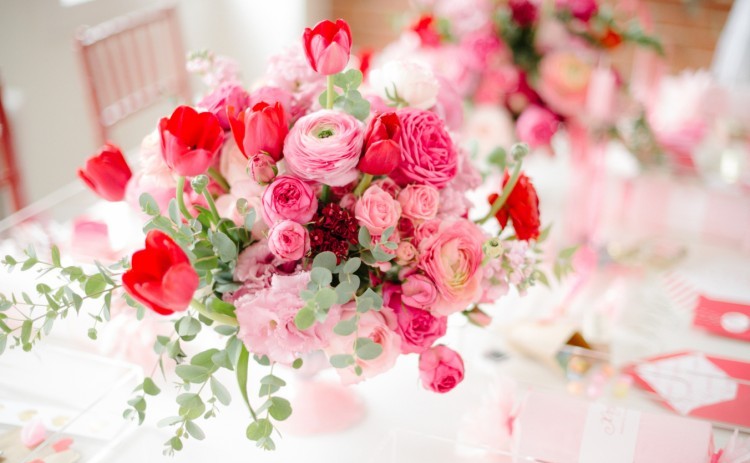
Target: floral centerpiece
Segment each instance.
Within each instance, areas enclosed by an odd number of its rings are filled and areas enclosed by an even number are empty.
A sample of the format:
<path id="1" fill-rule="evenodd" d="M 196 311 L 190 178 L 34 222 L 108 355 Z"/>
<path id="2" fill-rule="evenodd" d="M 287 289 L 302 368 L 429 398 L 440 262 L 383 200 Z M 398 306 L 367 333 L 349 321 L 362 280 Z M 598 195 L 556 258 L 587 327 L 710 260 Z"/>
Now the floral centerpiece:
<path id="1" fill-rule="evenodd" d="M 250 421 L 246 436 L 265 449 L 274 449 L 274 425 L 292 414 L 290 402 L 278 394 L 286 382 L 275 374 L 274 365 L 301 366 L 307 354 L 322 350 L 345 383 L 354 383 L 390 370 L 400 355 L 419 354 L 419 375 L 424 387 L 443 394 L 463 380 L 464 366 L 459 354 L 441 342 L 450 316 L 464 316 L 482 325 L 490 318 L 478 305 L 495 302 L 513 286 L 520 291 L 546 279 L 538 264 L 546 231 L 540 229 L 539 204 L 533 184 L 521 173 L 521 159 L 528 149 L 518 144 L 499 162 L 507 172 L 488 214 L 476 222 L 468 219 L 471 204 L 465 196 L 480 180 L 433 105 L 420 108 L 401 101 L 394 107 L 372 105 L 359 91 L 363 74 L 347 67 L 353 40 L 347 23 L 324 21 L 304 32 L 303 47 L 279 56 L 272 63 L 264 84 L 247 93 L 230 65 L 208 54 L 194 55 L 191 66 L 205 76 L 212 89 L 195 107 L 179 106 L 142 142 L 140 168 L 133 173 L 118 148 L 110 143 L 91 158 L 78 174 L 104 200 L 136 202 L 147 216 L 144 247 L 118 263 L 89 268 L 64 264 L 57 247 L 44 259 L 30 248 L 23 259 L 6 255 L 3 262 L 12 269 L 39 270 L 60 285 L 38 284 L 36 298 L 26 293 L 0 297 L 0 353 L 8 346 L 30 350 L 51 328 L 55 320 L 98 304 L 89 337 L 97 338 L 96 323 L 108 320 L 112 301 L 123 297 L 139 316 L 167 316 L 174 322 L 171 336 L 156 335 L 157 366 L 136 391 L 124 416 L 144 421 L 148 398 L 161 392 L 153 376 L 169 358 L 176 363 L 178 413 L 161 421 L 176 430 L 165 451 L 179 451 L 187 438 L 203 439 L 198 419 L 214 417 L 219 406 L 231 403 L 229 391 L 214 375 L 220 368 L 234 371 Z M 212 347 L 188 357 L 184 347 L 206 329 L 222 339 Z M 267 370 L 257 395 L 247 389 L 251 360 Z M 500 232 L 485 231 L 481 225 L 497 217 Z"/>

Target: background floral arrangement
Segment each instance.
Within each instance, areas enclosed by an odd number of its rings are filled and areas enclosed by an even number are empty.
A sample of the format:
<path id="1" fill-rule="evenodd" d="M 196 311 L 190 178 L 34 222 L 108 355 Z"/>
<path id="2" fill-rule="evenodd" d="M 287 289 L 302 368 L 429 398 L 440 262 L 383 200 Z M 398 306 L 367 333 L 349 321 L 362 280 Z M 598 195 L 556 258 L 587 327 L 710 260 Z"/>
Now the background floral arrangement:
<path id="1" fill-rule="evenodd" d="M 10 344 L 28 350 L 50 330 L 56 320 L 101 304 L 88 335 L 96 340 L 98 324 L 109 319 L 112 304 L 122 297 L 142 318 L 147 310 L 173 319 L 174 332 L 154 339 L 158 361 L 132 398 L 125 416 L 143 421 L 148 397 L 161 392 L 153 377 L 169 358 L 176 362 L 178 413 L 160 423 L 176 428 L 165 452 L 182 450 L 184 439 L 205 437 L 196 420 L 215 416 L 220 405 L 230 405 L 230 394 L 214 375 L 220 368 L 234 371 L 251 419 L 246 436 L 265 449 L 274 449 L 274 425 L 292 414 L 290 402 L 277 394 L 286 382 L 273 372 L 276 364 L 300 368 L 307 354 L 322 350 L 345 383 L 354 383 L 389 370 L 400 355 L 419 354 L 419 375 L 425 388 L 442 393 L 453 389 L 464 377 L 461 355 L 438 341 L 447 331 L 447 317 L 462 315 L 481 325 L 490 319 L 477 305 L 495 302 L 513 286 L 520 291 L 547 279 L 539 267 L 546 230 L 542 230 L 535 187 L 520 169 L 526 146 L 516 145 L 506 157 L 501 149 L 494 160 L 506 173 L 487 215 L 474 222 L 467 217 L 472 206 L 465 193 L 480 184 L 480 178 L 448 130 L 439 92 L 433 100 L 417 101 L 400 87 L 369 85 L 366 99 L 360 91 L 362 73 L 346 69 L 353 41 L 347 23 L 324 21 L 304 32 L 303 47 L 290 49 L 272 60 L 263 83 L 250 93 L 242 86 L 230 60 L 203 53 L 193 55 L 189 67 L 203 76 L 211 91 L 194 107 L 179 106 L 142 142 L 139 168 L 133 173 L 116 145 L 106 145 L 78 172 L 82 180 L 105 200 L 136 203 L 147 217 L 145 247 L 113 265 L 90 268 L 64 264 L 56 246 L 46 258 L 29 249 L 24 259 L 5 256 L 4 265 L 39 271 L 59 284 L 38 283 L 36 300 L 26 293 L 0 297 L 0 353 Z M 208 328 L 219 336 L 216 346 L 188 357 L 184 346 Z M 269 369 L 256 395 L 247 391 L 250 359 Z M 500 231 L 492 234 L 479 226 L 496 217 Z M 556 274 L 564 274 L 570 266 L 565 256 L 557 261 Z M 390 106 L 376 93 L 391 92 Z"/>

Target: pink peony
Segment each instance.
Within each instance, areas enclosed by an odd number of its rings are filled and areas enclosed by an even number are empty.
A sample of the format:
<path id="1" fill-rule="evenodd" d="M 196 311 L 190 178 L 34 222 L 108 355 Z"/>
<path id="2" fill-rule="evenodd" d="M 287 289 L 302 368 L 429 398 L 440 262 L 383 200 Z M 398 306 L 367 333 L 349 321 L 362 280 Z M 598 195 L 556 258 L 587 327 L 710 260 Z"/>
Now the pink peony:
<path id="1" fill-rule="evenodd" d="M 344 384 L 353 384 L 385 372 L 392 368 L 401 352 L 401 337 L 389 327 L 384 315 L 377 311 L 369 311 L 360 315 L 357 334 L 346 336 L 334 336 L 325 351 L 329 356 L 345 354 L 351 354 L 354 350 L 354 344 L 357 337 L 363 337 L 368 338 L 382 347 L 382 351 L 379 356 L 371 360 L 356 359 L 356 365 L 362 369 L 362 375 L 357 375 L 354 370 L 354 366 L 337 370 Z M 351 303 L 342 307 L 341 319 L 349 319 L 356 315 L 356 307 Z"/>
<path id="2" fill-rule="evenodd" d="M 285 161 L 288 171 L 300 178 L 333 186 L 343 186 L 355 180 L 358 174 L 357 167 L 363 144 L 363 126 L 358 120 L 348 114 L 330 110 L 321 110 L 300 118 L 290 131 L 284 146 Z"/>
<path id="3" fill-rule="evenodd" d="M 440 196 L 440 192 L 435 188 L 429 185 L 408 185 L 399 193 L 398 200 L 401 206 L 403 216 L 412 220 L 416 223 L 434 218 L 438 212 Z"/>
<path id="4" fill-rule="evenodd" d="M 262 197 L 262 217 L 269 226 L 281 220 L 290 220 L 302 224 L 309 222 L 317 210 L 318 201 L 312 187 L 305 182 L 291 175 L 284 175 L 276 178 L 265 190 Z"/>
<path id="5" fill-rule="evenodd" d="M 464 372 L 464 366 L 463 361 L 459 354 L 451 349 L 443 345 L 439 345 L 433 347 L 428 350 L 421 353 L 419 361 L 420 378 L 424 387 L 435 392 L 442 393 L 450 391 L 463 380 Z"/>
<path id="6" fill-rule="evenodd" d="M 403 354 L 420 353 L 431 347 L 434 342 L 445 334 L 447 329 L 447 317 L 435 317 L 429 312 L 408 304 L 403 300 L 401 286 L 387 283 L 383 291 L 384 305 L 382 311 L 387 318 L 391 318 L 401 339 L 401 350 Z"/>
<path id="7" fill-rule="evenodd" d="M 212 113 L 217 117 L 222 128 L 226 131 L 230 129 L 229 121 L 227 115 L 227 108 L 232 107 L 234 111 L 238 113 L 243 111 L 249 106 L 249 94 L 237 83 L 232 81 L 223 83 L 202 99 L 198 104 L 199 107 L 203 108 Z"/>
<path id="8" fill-rule="evenodd" d="M 551 53 L 545 56 L 540 63 L 539 93 L 554 111 L 565 116 L 571 116 L 577 114 L 585 108 L 587 94 L 592 71 L 591 66 L 574 53 L 561 51 Z"/>
<path id="9" fill-rule="evenodd" d="M 439 189 L 445 186 L 457 173 L 458 156 L 452 141 L 441 119 L 433 112 L 409 108 L 397 111 L 402 125 L 401 148 L 401 165 L 390 175 L 398 184 L 405 185 L 411 183 L 427 184 Z"/>
<path id="10" fill-rule="evenodd" d="M 404 303 L 414 307 L 430 308 L 437 298 L 437 291 L 433 282 L 425 275 L 415 273 L 407 277 L 401 288 L 402 293 L 401 298 Z"/>
<path id="11" fill-rule="evenodd" d="M 419 242 L 420 258 L 420 266 L 436 285 L 439 297 L 433 307 L 433 313 L 440 315 L 449 315 L 463 309 L 481 294 L 481 287 L 482 273 L 480 269 L 483 258 L 482 246 L 484 241 L 484 237 L 480 229 L 473 223 L 464 219 L 460 219 L 452 221 L 445 221 L 441 223 L 436 233 L 430 237 Z"/>
<path id="12" fill-rule="evenodd" d="M 377 186 L 370 186 L 357 203 L 355 207 L 355 216 L 359 223 L 367 228 L 371 235 L 377 236 L 382 235 L 385 230 L 390 227 L 396 227 L 401 213 L 401 207 L 398 201 L 394 200 L 389 194 Z"/>
<path id="13" fill-rule="evenodd" d="M 300 292 L 307 288 L 310 273 L 304 272 L 293 275 L 274 275 L 268 288 L 261 290 L 254 294 L 243 295 L 235 301 L 237 319 L 240 327 L 238 336 L 251 351 L 259 355 L 267 355 L 271 361 L 289 364 L 298 356 L 326 347 L 332 339 L 339 337 L 333 334 L 333 328 L 340 319 L 341 306 L 333 306 L 329 311 L 324 322 L 315 324 L 307 330 L 299 330 L 293 321 L 298 311 L 305 303 L 299 296 Z"/>
<path id="14" fill-rule="evenodd" d="M 549 110 L 540 106 L 532 105 L 523 111 L 517 121 L 516 128 L 517 136 L 521 141 L 526 143 L 532 148 L 547 146 L 549 145 L 553 136 L 556 132 L 559 124 L 557 117 Z"/>
<path id="15" fill-rule="evenodd" d="M 274 224 L 269 231 L 268 242 L 268 246 L 271 252 L 285 262 L 299 260 L 310 250 L 310 239 L 306 228 L 298 223 L 291 220 L 283 220 Z"/>

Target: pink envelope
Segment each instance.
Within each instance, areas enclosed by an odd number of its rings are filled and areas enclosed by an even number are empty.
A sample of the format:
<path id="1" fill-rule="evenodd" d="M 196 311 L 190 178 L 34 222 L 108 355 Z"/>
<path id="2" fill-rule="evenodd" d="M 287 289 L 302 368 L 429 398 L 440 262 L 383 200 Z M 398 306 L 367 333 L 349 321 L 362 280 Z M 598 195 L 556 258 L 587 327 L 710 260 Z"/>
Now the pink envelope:
<path id="1" fill-rule="evenodd" d="M 694 313 L 693 325 L 718 335 L 746 341 L 750 341 L 750 305 L 723 301 L 708 298 L 700 295 Z"/>
<path id="2" fill-rule="evenodd" d="M 747 427 L 750 427 L 750 363 L 743 361 L 711 356 L 698 352 L 687 351 L 650 358 L 627 367 L 624 371 L 632 375 L 637 385 L 657 395 L 660 401 L 667 407 L 682 415 Z"/>

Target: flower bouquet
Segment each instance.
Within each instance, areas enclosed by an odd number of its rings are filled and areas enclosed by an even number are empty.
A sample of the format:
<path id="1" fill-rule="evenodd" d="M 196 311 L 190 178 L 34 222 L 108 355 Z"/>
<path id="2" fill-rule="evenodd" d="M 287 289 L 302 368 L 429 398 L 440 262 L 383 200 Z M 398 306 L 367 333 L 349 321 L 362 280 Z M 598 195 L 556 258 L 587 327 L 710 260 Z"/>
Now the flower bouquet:
<path id="1" fill-rule="evenodd" d="M 490 212 L 475 223 L 467 217 L 471 205 L 465 193 L 478 185 L 479 178 L 434 107 L 414 108 L 403 102 L 375 110 L 359 90 L 363 75 L 358 70 L 346 69 L 353 41 L 347 23 L 324 21 L 304 32 L 303 47 L 273 59 L 265 83 L 248 94 L 224 60 L 216 73 L 212 55 L 195 55 L 192 62 L 213 86 L 196 107 L 178 106 L 143 142 L 140 167 L 134 175 L 117 146 L 107 145 L 78 172 L 84 182 L 104 199 L 136 201 L 146 217 L 144 247 L 116 264 L 85 267 L 64 264 L 56 246 L 45 259 L 29 249 L 23 259 L 6 256 L 3 262 L 12 269 L 38 270 L 59 284 L 39 283 L 35 297 L 26 293 L 0 297 L 0 353 L 8 345 L 28 350 L 48 333 L 56 319 L 94 308 L 90 338 L 97 338 L 96 324 L 108 319 L 113 300 L 124 299 L 140 316 L 164 316 L 173 320 L 172 334 L 154 339 L 159 361 L 137 390 L 124 416 L 144 421 L 148 397 L 161 393 L 153 375 L 170 359 L 176 363 L 178 413 L 161 421 L 176 432 L 166 443 L 168 454 L 181 449 L 186 438 L 203 439 L 198 419 L 214 417 L 219 407 L 231 404 L 229 391 L 214 374 L 221 369 L 234 371 L 250 421 L 246 436 L 265 449 L 274 449 L 273 427 L 292 413 L 290 402 L 278 394 L 286 382 L 274 373 L 275 364 L 300 368 L 307 354 L 322 351 L 345 383 L 354 383 L 389 370 L 400 355 L 419 354 L 419 375 L 425 388 L 444 394 L 463 380 L 463 362 L 459 354 L 439 341 L 446 332 L 448 316 L 465 316 L 475 323 L 486 324 L 490 318 L 478 305 L 493 303 L 513 286 L 520 291 L 547 279 L 540 269 L 540 245 L 548 232 L 540 229 L 538 201 L 534 187 L 520 169 L 526 146 L 515 146 L 501 164 L 507 178 L 493 200 Z M 214 345 L 189 357 L 184 346 L 204 331 L 214 331 Z M 257 395 L 247 389 L 251 361 L 266 369 Z M 496 216 L 501 227 L 491 234 L 480 226 Z"/>

